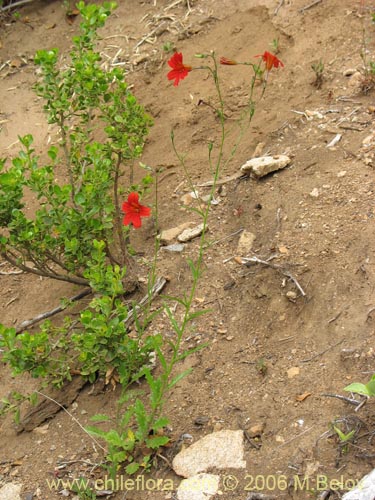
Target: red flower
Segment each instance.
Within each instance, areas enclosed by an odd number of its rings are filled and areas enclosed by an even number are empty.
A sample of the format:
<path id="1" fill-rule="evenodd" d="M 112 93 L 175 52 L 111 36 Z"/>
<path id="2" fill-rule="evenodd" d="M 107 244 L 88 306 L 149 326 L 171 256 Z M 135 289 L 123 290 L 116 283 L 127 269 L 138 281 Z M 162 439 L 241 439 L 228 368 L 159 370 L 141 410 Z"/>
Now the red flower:
<path id="1" fill-rule="evenodd" d="M 168 65 L 173 69 L 167 74 L 168 80 L 174 80 L 174 86 L 177 86 L 181 80 L 185 78 L 192 69 L 192 67 L 187 65 L 183 65 L 183 58 L 182 53 L 175 52 L 168 62 Z"/>
<path id="2" fill-rule="evenodd" d="M 266 70 L 269 71 L 274 67 L 276 68 L 280 67 L 284 67 L 284 65 L 276 56 L 271 53 L 267 51 L 265 51 L 262 55 L 258 55 L 254 57 L 262 57 L 262 59 L 265 63 L 266 67 Z"/>
<path id="3" fill-rule="evenodd" d="M 126 214 L 123 220 L 123 224 L 126 225 L 133 224 L 134 228 L 138 228 L 141 227 L 141 217 L 145 217 L 150 216 L 151 212 L 151 208 L 141 205 L 139 202 L 139 195 L 135 192 L 131 192 L 128 197 L 127 201 L 122 204 L 122 211 Z"/>
<path id="4" fill-rule="evenodd" d="M 224 58 L 226 57 L 221 57 L 219 62 L 221 63 L 219 64 L 226 65 L 236 65 L 239 64 L 235 61 L 230 59 Z"/>

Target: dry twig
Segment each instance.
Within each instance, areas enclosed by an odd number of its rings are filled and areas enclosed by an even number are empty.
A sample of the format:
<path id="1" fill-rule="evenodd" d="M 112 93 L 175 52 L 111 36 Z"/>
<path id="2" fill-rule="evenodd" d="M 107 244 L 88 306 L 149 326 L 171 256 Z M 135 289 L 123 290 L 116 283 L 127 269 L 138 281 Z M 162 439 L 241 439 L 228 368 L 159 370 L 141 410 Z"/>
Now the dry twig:
<path id="1" fill-rule="evenodd" d="M 20 0 L 14 3 L 11 3 L 8 5 L 0 8 L 0 12 L 4 12 L 13 8 L 15 8 L 32 2 L 34 0 Z"/>
<path id="2" fill-rule="evenodd" d="M 326 397 L 336 398 L 340 400 L 342 400 L 352 405 L 357 406 L 363 403 L 361 402 L 351 398 L 340 395 L 332 394 L 321 394 L 321 396 Z"/>
<path id="3" fill-rule="evenodd" d="M 275 17 L 278 13 L 278 12 L 283 5 L 284 4 L 284 0 L 279 0 L 279 2 L 277 6 L 274 11 L 274 12 Z"/>
<path id="4" fill-rule="evenodd" d="M 344 339 L 343 339 L 332 345 L 320 352 L 316 354 L 310 358 L 302 360 L 303 363 L 309 362 L 321 356 L 333 348 L 342 343 Z"/>
<path id="5" fill-rule="evenodd" d="M 21 323 L 16 329 L 17 334 L 21 332 L 27 328 L 37 323 L 42 320 L 50 317 L 63 311 L 66 308 L 62 305 L 44 313 L 38 315 L 30 320 L 27 320 Z M 69 299 L 70 302 L 74 302 L 79 300 L 84 297 L 92 293 L 91 287 L 82 291 Z"/>
<path id="6" fill-rule="evenodd" d="M 242 258 L 242 262 L 243 260 L 246 266 L 252 263 L 258 263 L 272 268 L 277 270 L 282 274 L 290 279 L 295 285 L 303 297 L 307 297 L 305 292 L 297 280 L 289 271 L 278 265 L 270 263 L 269 261 L 265 261 L 255 256 L 254 257 L 248 258 Z"/>
<path id="7" fill-rule="evenodd" d="M 317 5 L 323 1 L 321 0 L 316 0 L 311 3 L 300 9 L 299 10 L 300 13 L 302 13 L 311 8 Z"/>
<path id="8" fill-rule="evenodd" d="M 74 422 L 82 429 L 84 433 L 86 433 L 97 446 L 106 453 L 107 451 L 81 424 L 74 415 L 73 415 L 62 405 L 60 403 L 49 396 L 37 390 L 35 392 L 41 396 L 49 400 L 59 406 L 63 411 L 67 413 Z"/>
<path id="9" fill-rule="evenodd" d="M 144 305 L 148 302 L 150 302 L 159 294 L 160 294 L 167 282 L 167 280 L 163 277 L 159 277 L 156 281 L 150 292 L 145 295 L 141 300 L 128 314 L 124 322 L 128 326 L 134 322 L 136 315 L 143 305 Z"/>

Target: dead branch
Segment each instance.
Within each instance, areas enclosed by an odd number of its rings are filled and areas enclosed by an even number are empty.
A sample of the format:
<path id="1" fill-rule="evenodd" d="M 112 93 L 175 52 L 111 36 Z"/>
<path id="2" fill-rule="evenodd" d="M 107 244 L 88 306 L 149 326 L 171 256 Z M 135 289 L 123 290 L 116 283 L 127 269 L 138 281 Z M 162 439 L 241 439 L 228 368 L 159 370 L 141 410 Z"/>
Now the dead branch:
<path id="1" fill-rule="evenodd" d="M 295 285 L 300 292 L 303 297 L 307 297 L 305 292 L 295 277 L 287 270 L 283 268 L 283 267 L 276 264 L 273 264 L 268 261 L 265 261 L 255 256 L 254 257 L 248 258 L 242 258 L 242 262 L 243 260 L 246 266 L 252 263 L 258 263 L 272 268 L 277 270 L 282 274 L 290 279 Z"/>
<path id="2" fill-rule="evenodd" d="M 311 361 L 321 356 L 331 349 L 342 343 L 344 339 L 343 339 L 332 345 L 320 352 L 316 354 L 310 358 L 302 360 L 303 363 L 306 363 Z"/>
<path id="3" fill-rule="evenodd" d="M 277 6 L 274 11 L 274 12 L 275 17 L 278 13 L 278 12 L 283 5 L 284 4 L 284 0 L 279 0 L 279 2 Z"/>
<path id="4" fill-rule="evenodd" d="M 66 413 L 67 413 L 70 418 L 79 426 L 84 433 L 88 435 L 91 439 L 99 448 L 105 452 L 107 451 L 81 424 L 74 415 L 67 410 L 64 405 L 60 404 L 59 402 L 47 395 L 37 390 L 35 392 L 44 398 L 55 404 Z"/>
<path id="5" fill-rule="evenodd" d="M 340 400 L 344 401 L 352 405 L 357 406 L 363 403 L 361 402 L 351 398 L 340 395 L 332 394 L 321 394 L 321 396 L 326 397 L 336 398 Z"/>
<path id="6" fill-rule="evenodd" d="M 321 0 L 316 0 L 311 3 L 300 9 L 299 10 L 300 13 L 302 13 L 311 8 L 317 5 L 323 1 Z"/>
<path id="7" fill-rule="evenodd" d="M 20 0 L 16 2 L 0 8 L 0 12 L 4 12 L 13 8 L 15 8 L 32 2 L 34 0 Z"/>
<path id="8" fill-rule="evenodd" d="M 44 313 L 38 315 L 30 320 L 23 321 L 16 329 L 16 334 L 20 333 L 27 328 L 39 322 L 40 321 L 55 315 L 63 311 L 65 307 L 61 305 L 53 309 Z M 79 300 L 84 297 L 92 293 L 91 287 L 82 291 L 69 299 L 70 302 L 74 302 Z"/>
<path id="9" fill-rule="evenodd" d="M 159 277 L 151 289 L 141 300 L 128 314 L 124 322 L 128 326 L 134 322 L 136 315 L 141 308 L 148 302 L 152 302 L 157 295 L 162 291 L 167 282 L 167 280 L 163 277 Z"/>

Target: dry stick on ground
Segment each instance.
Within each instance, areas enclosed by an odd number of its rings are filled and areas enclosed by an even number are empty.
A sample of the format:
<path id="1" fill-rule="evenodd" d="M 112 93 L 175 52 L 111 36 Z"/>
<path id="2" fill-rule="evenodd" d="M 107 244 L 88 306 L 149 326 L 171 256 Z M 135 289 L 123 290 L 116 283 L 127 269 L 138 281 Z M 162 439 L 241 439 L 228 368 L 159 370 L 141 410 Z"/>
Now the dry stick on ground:
<path id="1" fill-rule="evenodd" d="M 36 390 L 35 392 L 41 396 L 49 400 L 54 403 L 58 406 L 69 415 L 74 422 L 85 432 L 98 447 L 105 452 L 107 451 L 81 424 L 74 415 L 73 415 L 62 405 L 57 401 L 45 394 L 40 392 L 41 391 Z"/>
<path id="2" fill-rule="evenodd" d="M 13 8 L 21 6 L 32 2 L 34 0 L 20 0 L 16 2 L 0 8 L 0 12 L 4 12 Z"/>
<path id="3" fill-rule="evenodd" d="M 59 306 L 51 310 L 36 316 L 30 320 L 27 320 L 21 323 L 16 329 L 16 334 L 20 333 L 27 328 L 31 326 L 44 319 L 46 319 L 59 313 L 63 311 L 66 308 L 63 306 Z M 158 293 L 159 294 L 164 287 L 167 282 L 166 278 L 159 278 L 151 289 L 150 293 L 143 297 L 139 304 L 135 306 L 136 312 L 142 306 L 151 298 L 152 301 Z M 77 301 L 86 296 L 92 293 L 92 289 L 85 289 L 78 294 L 70 298 L 68 302 L 73 302 Z M 127 317 L 124 321 L 126 325 L 131 324 L 134 320 L 134 309 L 129 312 Z"/>
<path id="4" fill-rule="evenodd" d="M 146 294 L 141 300 L 128 314 L 124 322 L 127 327 L 134 322 L 136 313 L 140 310 L 139 309 L 149 301 L 151 302 L 163 289 L 167 282 L 167 280 L 163 277 L 159 277 L 156 281 L 149 293 Z"/>
<path id="5" fill-rule="evenodd" d="M 65 309 L 65 307 L 61 305 L 51 310 L 44 313 L 38 315 L 30 320 L 27 320 L 21 323 L 16 329 L 17 334 L 21 332 L 27 328 L 44 319 L 46 319 L 57 314 Z M 82 291 L 69 299 L 68 298 L 69 302 L 73 302 L 77 301 L 86 296 L 92 293 L 91 287 Z"/>
<path id="6" fill-rule="evenodd" d="M 300 9 L 299 10 L 300 13 L 302 13 L 307 10 L 317 5 L 323 1 L 321 0 L 316 0 L 311 3 Z"/>
<path id="7" fill-rule="evenodd" d="M 252 263 L 258 263 L 272 268 L 277 270 L 282 274 L 290 279 L 296 286 L 300 292 L 303 297 L 307 297 L 305 292 L 295 277 L 288 271 L 281 266 L 274 264 L 271 263 L 258 258 L 259 257 L 253 256 L 255 257 L 247 258 L 242 258 L 243 263 L 245 263 L 245 265 L 249 265 Z"/>
<path id="8" fill-rule="evenodd" d="M 311 361 L 321 356 L 331 349 L 342 343 L 344 339 L 343 339 L 332 345 L 320 352 L 316 354 L 310 358 L 302 360 L 303 363 L 306 363 Z"/>
<path id="9" fill-rule="evenodd" d="M 284 4 L 284 0 L 279 0 L 279 3 L 275 9 L 274 13 L 275 17 L 278 13 L 278 12 L 283 5 Z"/>
<path id="10" fill-rule="evenodd" d="M 363 405 L 363 401 L 361 401 L 361 402 L 351 398 L 340 395 L 333 394 L 329 394 L 323 393 L 325 394 L 321 394 L 321 396 L 328 397 L 336 398 L 344 401 L 352 405 L 356 406 Z"/>

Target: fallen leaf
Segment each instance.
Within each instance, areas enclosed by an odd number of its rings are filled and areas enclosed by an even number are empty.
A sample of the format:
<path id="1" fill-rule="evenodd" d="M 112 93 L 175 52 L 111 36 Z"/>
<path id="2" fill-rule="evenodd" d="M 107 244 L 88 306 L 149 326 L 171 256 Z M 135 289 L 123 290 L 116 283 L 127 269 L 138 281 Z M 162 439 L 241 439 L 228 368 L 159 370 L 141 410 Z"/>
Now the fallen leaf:
<path id="1" fill-rule="evenodd" d="M 310 392 L 306 392 L 300 395 L 297 395 L 296 398 L 297 401 L 300 402 L 304 401 L 305 399 L 312 395 L 312 393 Z"/>

